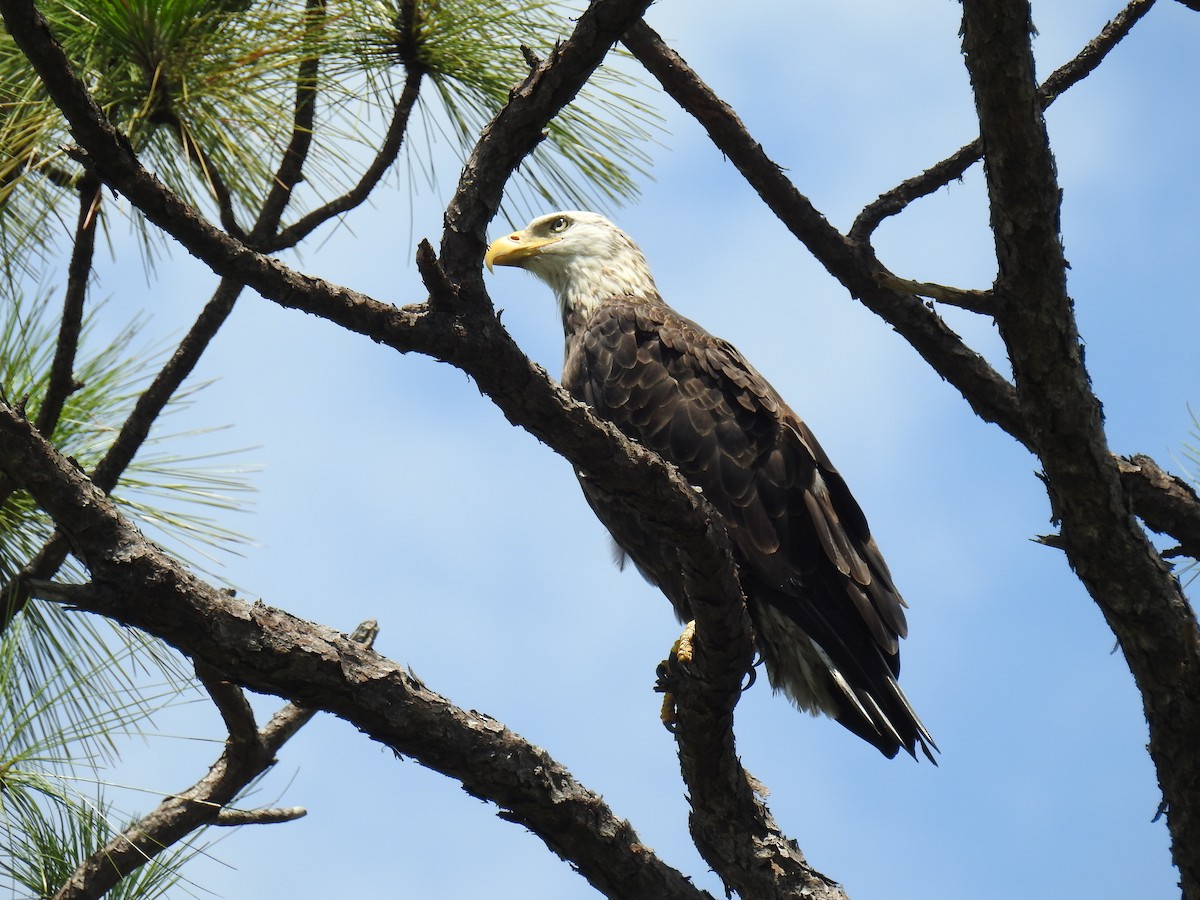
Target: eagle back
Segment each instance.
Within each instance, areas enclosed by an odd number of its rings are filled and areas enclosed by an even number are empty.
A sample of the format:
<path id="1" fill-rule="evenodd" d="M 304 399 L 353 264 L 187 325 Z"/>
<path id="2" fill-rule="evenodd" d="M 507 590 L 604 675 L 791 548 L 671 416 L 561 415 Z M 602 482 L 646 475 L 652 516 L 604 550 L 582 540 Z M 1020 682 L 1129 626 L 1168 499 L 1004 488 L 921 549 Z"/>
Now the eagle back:
<path id="1" fill-rule="evenodd" d="M 568 391 L 631 438 L 660 454 L 701 490 L 726 523 L 745 574 L 780 598 L 786 612 L 845 666 L 872 644 L 898 672 L 898 638 L 906 633 L 903 604 L 857 502 L 807 426 L 732 345 L 713 336 L 660 301 L 624 298 L 607 301 L 584 320 L 569 321 L 563 382 Z M 585 480 L 584 487 L 595 510 L 627 553 L 640 565 L 638 543 L 650 538 L 616 522 Z"/>

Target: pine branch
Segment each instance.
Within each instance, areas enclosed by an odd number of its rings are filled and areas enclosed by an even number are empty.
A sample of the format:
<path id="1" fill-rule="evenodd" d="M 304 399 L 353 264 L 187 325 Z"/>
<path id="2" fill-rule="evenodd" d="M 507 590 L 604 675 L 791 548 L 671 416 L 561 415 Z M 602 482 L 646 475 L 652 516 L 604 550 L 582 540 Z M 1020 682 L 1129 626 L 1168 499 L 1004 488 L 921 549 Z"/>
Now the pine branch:
<path id="1" fill-rule="evenodd" d="M 94 257 L 95 235 L 101 197 L 100 182 L 93 176 L 84 176 L 77 185 L 80 205 L 63 303 L 59 332 L 46 390 L 38 412 L 37 427 L 43 434 L 52 435 L 68 398 L 79 386 L 75 379 L 74 368 L 82 326 L 87 289 Z M 0 472 L 0 506 L 7 502 L 14 489 L 4 474 Z"/>
<path id="2" fill-rule="evenodd" d="M 461 782 L 466 791 L 499 805 L 502 816 L 533 831 L 557 854 L 572 863 L 596 888 L 613 897 L 709 898 L 644 846 L 628 823 L 616 817 L 600 797 L 583 787 L 555 760 L 490 717 L 461 709 L 432 691 L 396 663 L 330 629 L 307 622 L 261 604 L 248 604 L 207 584 L 146 539 L 113 506 L 109 499 L 38 435 L 11 407 L 0 403 L 0 463 L 67 532 L 73 550 L 91 570 L 93 581 L 85 586 L 37 584 L 42 595 L 147 631 L 252 689 L 288 698 L 294 703 L 331 712 L 398 752 Z"/>
<path id="3" fill-rule="evenodd" d="M 80 205 L 68 274 L 56 351 L 51 367 L 48 385 L 35 424 L 43 434 L 49 435 L 53 433 L 68 397 L 79 387 L 74 378 L 74 365 L 82 327 L 85 301 L 93 263 L 96 233 L 102 196 L 100 182 L 94 177 L 85 175 L 77 185 Z"/>
<path id="4" fill-rule="evenodd" d="M 412 111 L 416 105 L 422 80 L 421 69 L 409 69 L 400 97 L 395 102 L 391 121 L 375 156 L 357 183 L 350 190 L 303 216 L 291 225 L 280 230 L 276 236 L 262 242 L 263 252 L 274 252 L 294 246 L 319 227 L 335 217 L 360 205 L 367 199 L 399 155 Z"/>
<path id="5" fill-rule="evenodd" d="M 753 656 L 752 628 L 725 530 L 714 521 L 708 542 L 724 552 L 713 559 L 717 566 L 708 570 L 692 565 L 683 569 L 686 606 L 696 618 L 695 652 L 687 674 L 673 683 L 676 723 L 674 730 L 690 808 L 689 825 L 697 849 L 730 890 L 744 897 L 804 898 L 808 900 L 847 900 L 841 886 L 809 866 L 799 846 L 778 827 L 761 793 L 762 787 L 743 767 L 736 748 L 732 714 Z"/>
<path id="6" fill-rule="evenodd" d="M 256 247 L 275 236 L 280 221 L 296 185 L 300 182 L 312 143 L 318 95 L 317 81 L 320 65 L 320 59 L 314 56 L 303 60 L 298 66 L 293 116 L 293 128 L 289 144 L 282 155 L 279 166 L 250 235 L 249 242 Z M 306 0 L 304 14 L 305 20 L 322 30 L 326 23 L 326 0 Z"/>

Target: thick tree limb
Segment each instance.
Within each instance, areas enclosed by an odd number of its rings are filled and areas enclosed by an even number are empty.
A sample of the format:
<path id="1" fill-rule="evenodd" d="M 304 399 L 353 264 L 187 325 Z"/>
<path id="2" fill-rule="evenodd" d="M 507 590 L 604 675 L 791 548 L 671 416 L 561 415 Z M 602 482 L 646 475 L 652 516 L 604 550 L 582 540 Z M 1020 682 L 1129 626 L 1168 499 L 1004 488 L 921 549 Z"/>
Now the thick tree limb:
<path id="1" fill-rule="evenodd" d="M 1200 898 L 1200 759 L 1194 751 L 1200 744 L 1200 629 L 1182 590 L 1133 517 L 1114 457 L 1108 452 L 1099 404 L 1091 389 L 1065 278 L 1066 265 L 1059 237 L 1059 188 L 1033 74 L 1030 10 L 1026 0 L 964 0 L 963 44 L 985 147 L 985 170 L 999 269 L 997 323 L 1009 353 L 1032 445 L 1040 458 L 1064 553 L 1115 632 L 1140 690 L 1150 728 L 1150 748 L 1166 803 L 1174 858 L 1186 898 Z"/>
<path id="2" fill-rule="evenodd" d="M 758 783 L 742 766 L 736 752 L 732 713 L 741 691 L 741 681 L 752 656 L 751 628 L 744 602 L 730 603 L 730 598 L 743 596 L 740 584 L 730 566 L 723 565 L 714 571 L 685 572 L 686 599 L 697 621 L 693 677 L 682 677 L 674 689 L 677 720 L 675 730 L 682 773 L 688 788 L 690 830 L 698 850 L 727 886 L 744 898 L 768 897 L 813 900 L 847 900 L 839 884 L 809 866 L 799 846 L 779 829 L 763 799 Z M 729 547 L 723 528 L 711 538 L 717 546 Z"/>
<path id="3" fill-rule="evenodd" d="M 55 585 L 56 598 L 153 634 L 247 686 L 336 714 L 387 746 L 461 782 L 466 791 L 500 805 L 504 817 L 527 827 L 606 895 L 637 898 L 708 898 L 642 844 L 627 822 L 617 819 L 601 798 L 577 783 L 561 765 L 490 717 L 455 707 L 390 660 L 335 632 L 259 604 L 250 605 L 201 581 L 146 539 L 113 506 L 110 500 L 10 407 L 0 403 L 0 463 L 63 528 L 76 555 L 89 567 L 94 581 L 86 586 Z"/>

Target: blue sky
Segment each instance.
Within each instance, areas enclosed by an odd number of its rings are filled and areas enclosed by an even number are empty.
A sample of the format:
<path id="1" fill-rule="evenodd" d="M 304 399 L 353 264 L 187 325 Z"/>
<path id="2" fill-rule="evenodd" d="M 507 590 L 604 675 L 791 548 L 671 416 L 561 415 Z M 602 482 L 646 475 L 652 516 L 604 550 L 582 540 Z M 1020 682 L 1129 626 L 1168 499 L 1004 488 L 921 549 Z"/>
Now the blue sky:
<path id="1" fill-rule="evenodd" d="M 862 503 L 911 611 L 901 682 L 943 751 L 939 767 L 885 758 L 832 722 L 800 715 L 761 681 L 737 707 L 738 746 L 745 766 L 771 789 L 770 808 L 818 869 L 843 882 L 854 900 L 1175 895 L 1165 823 L 1151 823 L 1159 800 L 1139 697 L 1103 620 L 1058 553 L 1030 540 L 1052 530 L 1034 459 L 996 428 L 983 424 L 891 329 L 856 304 L 779 224 L 692 121 L 661 101 L 666 126 L 641 198 L 613 216 L 643 246 L 667 301 L 739 347 L 810 424 Z M 679 630 L 665 598 L 610 563 L 607 536 L 588 510 L 566 462 L 508 423 L 461 372 L 420 357 L 407 357 L 247 295 L 202 365 L 201 377 L 219 377 L 186 414 L 196 425 L 235 425 L 205 445 L 251 447 L 241 459 L 262 466 L 252 513 L 231 519 L 257 543 L 221 563 L 221 575 L 250 596 L 344 630 L 375 617 L 383 628 L 377 646 L 461 706 L 487 712 L 552 754 L 636 827 L 644 842 L 719 897 L 721 886 L 692 848 L 672 738 L 658 724 L 652 673 Z M 1089 364 L 1117 453 L 1146 452 L 1177 472 L 1200 382 L 1194 251 L 1199 20 L 1179 3 L 1161 2 L 1093 77 L 1060 99 L 1047 115 L 1064 193 L 1063 235 Z M 658 3 L 648 18 L 721 95 L 820 210 L 843 230 L 863 204 L 976 136 L 959 39 L 956 3 L 729 3 Z M 323 898 L 349 896 L 588 898 L 596 893 L 534 838 L 445 780 L 322 715 L 288 745 L 254 801 L 308 806 L 306 820 L 229 834 L 189 871 L 194 896 Z M 296 262 L 303 269 L 400 305 L 425 297 L 411 260 L 417 238 L 437 238 L 458 165 L 444 146 L 437 184 L 410 200 L 404 178 Z M 881 259 L 901 276 L 982 289 L 995 274 L 980 168 L 882 226 L 876 238 Z M 151 336 L 179 336 L 216 281 L 183 255 L 146 281 L 132 245 L 119 238 L 97 281 L 111 326 L 145 309 Z M 199 702 L 161 716 L 162 737 L 134 747 L 120 779 L 149 789 L 135 809 L 196 780 L 218 750 L 204 739 L 221 734 L 216 714 Z M 558 376 L 562 338 L 549 291 L 519 271 L 501 269 L 487 282 L 506 326 L 529 355 Z M 1042 77 L 1072 56 L 1119 8 L 1118 4 L 1035 3 L 1036 51 Z M 1006 372 L 991 323 L 949 310 L 952 325 Z"/>

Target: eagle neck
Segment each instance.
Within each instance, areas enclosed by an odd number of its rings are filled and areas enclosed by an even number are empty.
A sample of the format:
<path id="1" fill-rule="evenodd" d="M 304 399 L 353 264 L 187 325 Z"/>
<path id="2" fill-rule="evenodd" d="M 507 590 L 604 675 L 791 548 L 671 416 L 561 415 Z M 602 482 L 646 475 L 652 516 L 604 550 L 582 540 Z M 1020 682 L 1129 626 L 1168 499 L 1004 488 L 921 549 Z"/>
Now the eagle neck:
<path id="1" fill-rule="evenodd" d="M 652 289 L 647 293 L 600 296 L 592 295 L 576 298 L 568 298 L 561 295 L 557 298 L 565 336 L 569 341 L 572 336 L 584 330 L 595 313 L 605 306 L 614 303 L 647 303 L 662 302 L 656 291 Z"/>
<path id="2" fill-rule="evenodd" d="M 620 231 L 609 236 L 610 244 L 603 253 L 581 254 L 538 261 L 530 268 L 550 286 L 556 297 L 565 332 L 569 335 L 585 324 L 600 307 L 613 300 L 636 300 L 653 301 L 659 297 L 652 274 L 640 250 Z"/>

